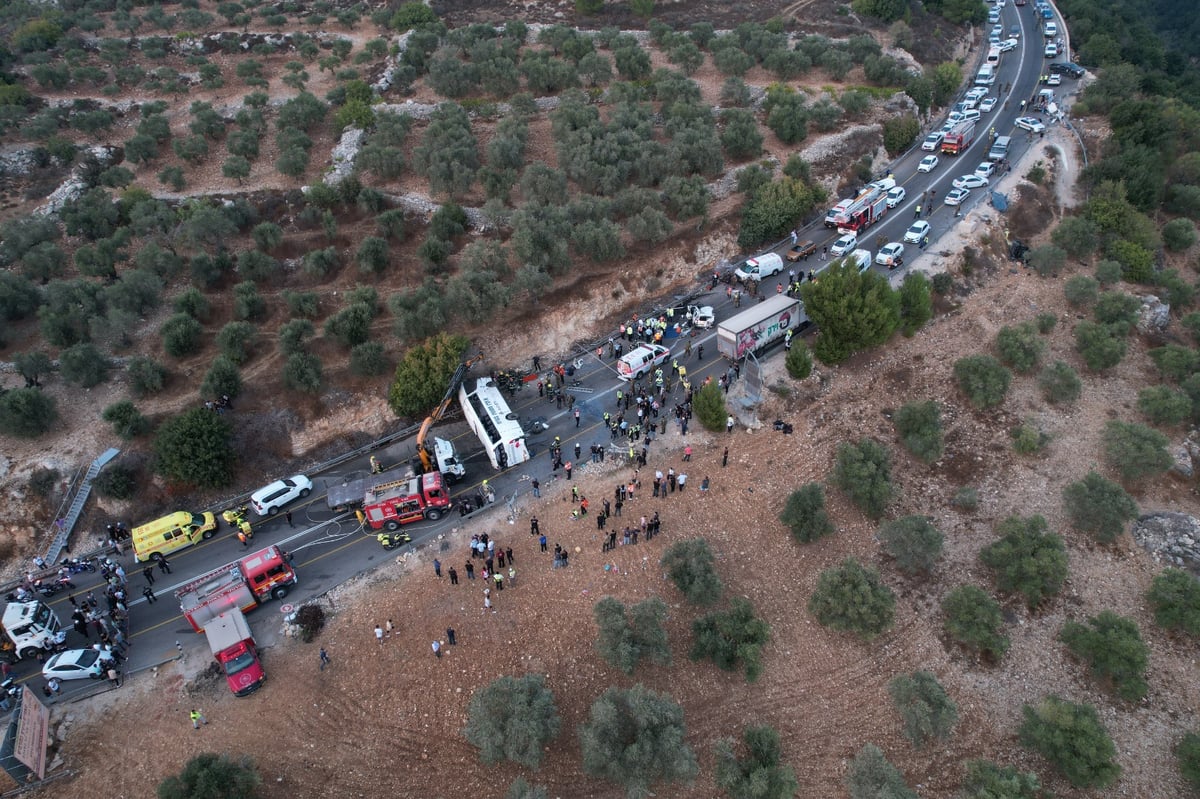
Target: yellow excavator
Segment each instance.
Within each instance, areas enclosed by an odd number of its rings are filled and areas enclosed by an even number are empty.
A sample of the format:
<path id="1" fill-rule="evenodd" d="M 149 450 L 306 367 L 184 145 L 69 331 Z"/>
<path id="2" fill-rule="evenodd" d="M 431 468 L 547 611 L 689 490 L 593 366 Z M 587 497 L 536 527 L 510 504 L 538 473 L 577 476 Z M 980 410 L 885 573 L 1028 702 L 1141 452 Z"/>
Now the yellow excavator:
<path id="1" fill-rule="evenodd" d="M 413 464 L 423 473 L 439 470 L 450 484 L 465 476 L 465 468 L 459 461 L 451 441 L 434 437 L 432 450 L 427 444 L 429 431 L 443 416 L 454 401 L 459 388 L 469 368 L 477 362 L 484 359 L 481 353 L 461 363 L 452 377 L 448 388 L 442 401 L 423 421 L 416 438 L 417 461 Z"/>

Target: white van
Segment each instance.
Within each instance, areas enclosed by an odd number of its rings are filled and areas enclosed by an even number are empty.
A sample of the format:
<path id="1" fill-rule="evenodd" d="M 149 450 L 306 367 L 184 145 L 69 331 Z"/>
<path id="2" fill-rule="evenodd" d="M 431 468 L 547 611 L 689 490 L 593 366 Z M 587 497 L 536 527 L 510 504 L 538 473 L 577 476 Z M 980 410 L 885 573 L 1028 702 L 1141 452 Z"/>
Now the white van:
<path id="1" fill-rule="evenodd" d="M 845 259 L 847 264 L 852 264 L 856 265 L 859 272 L 863 272 L 870 268 L 872 261 L 872 254 L 869 250 L 863 249 L 855 249 Z"/>
<path id="2" fill-rule="evenodd" d="M 617 372 L 620 379 L 628 381 L 638 379 L 644 374 L 650 373 L 669 359 L 670 352 L 667 347 L 657 344 L 643 344 L 620 358 L 617 364 Z"/>
<path id="3" fill-rule="evenodd" d="M 974 81 L 975 85 L 990 85 L 994 83 L 996 79 L 994 67 L 989 64 L 985 64 L 980 69 Z"/>
<path id="4" fill-rule="evenodd" d="M 989 51 L 986 58 L 986 64 L 991 66 L 994 68 L 999 65 L 1001 54 L 999 47 L 992 46 Z"/>
<path id="5" fill-rule="evenodd" d="M 750 280 L 760 281 L 765 278 L 782 272 L 784 267 L 783 260 L 777 253 L 770 252 L 762 254 L 753 258 L 746 259 L 735 271 L 735 275 L 739 281 L 744 282 Z"/>

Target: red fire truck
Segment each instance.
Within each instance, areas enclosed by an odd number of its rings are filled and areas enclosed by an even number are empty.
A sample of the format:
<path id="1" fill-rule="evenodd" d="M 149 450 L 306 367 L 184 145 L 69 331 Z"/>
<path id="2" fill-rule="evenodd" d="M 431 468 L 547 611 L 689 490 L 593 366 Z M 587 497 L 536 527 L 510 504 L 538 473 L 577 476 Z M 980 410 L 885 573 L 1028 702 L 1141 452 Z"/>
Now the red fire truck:
<path id="1" fill-rule="evenodd" d="M 417 476 L 385 483 L 367 489 L 363 502 L 363 514 L 366 523 L 375 529 L 397 530 L 401 525 L 426 519 L 436 520 L 449 510 L 452 504 L 441 473 L 434 471 Z"/>
<path id="2" fill-rule="evenodd" d="M 175 591 L 184 615 L 197 632 L 202 632 L 206 624 L 220 614 L 235 608 L 246 612 L 271 599 L 281 599 L 287 595 L 290 587 L 298 583 L 298 578 L 290 563 L 288 553 L 273 545 L 196 578 Z"/>
<path id="3" fill-rule="evenodd" d="M 875 184 L 869 184 L 858 196 L 850 206 L 836 216 L 836 221 L 839 233 L 859 233 L 867 228 L 883 217 L 887 212 L 887 190 Z"/>
<path id="4" fill-rule="evenodd" d="M 941 153 L 949 155 L 956 155 L 963 152 L 970 147 L 974 140 L 975 124 L 974 120 L 962 120 L 944 137 L 941 147 Z"/>

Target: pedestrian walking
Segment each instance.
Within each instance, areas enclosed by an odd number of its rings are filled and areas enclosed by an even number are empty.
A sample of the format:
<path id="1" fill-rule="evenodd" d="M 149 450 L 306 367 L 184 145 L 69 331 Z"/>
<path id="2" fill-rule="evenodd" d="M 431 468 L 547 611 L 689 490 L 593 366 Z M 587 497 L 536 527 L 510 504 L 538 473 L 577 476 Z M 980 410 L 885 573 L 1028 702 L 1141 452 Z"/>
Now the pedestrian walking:
<path id="1" fill-rule="evenodd" d="M 547 537 L 543 534 L 539 536 L 540 551 L 543 553 L 547 552 Z M 617 507 L 620 508 L 620 504 L 618 501 Z"/>
<path id="2" fill-rule="evenodd" d="M 468 580 L 475 580 L 474 567 L 472 563 L 468 561 L 464 566 Z"/>
<path id="3" fill-rule="evenodd" d="M 153 570 L 153 566 L 149 565 L 142 570 L 143 577 L 144 577 L 148 584 L 153 585 L 155 581 Z"/>
<path id="4" fill-rule="evenodd" d="M 506 559 L 510 565 L 515 563 L 512 547 L 506 547 L 505 551 L 505 555 Z"/>
<path id="5" fill-rule="evenodd" d="M 567 461 L 564 466 L 566 480 L 570 481 L 572 473 L 573 465 L 571 461 Z"/>
<path id="6" fill-rule="evenodd" d="M 573 412 L 574 419 L 576 428 L 580 428 L 581 414 L 579 408 L 575 408 Z M 580 446 L 577 443 L 576 447 Z"/>
<path id="7" fill-rule="evenodd" d="M 726 426 L 727 433 L 732 433 L 735 423 L 734 417 L 731 415 L 727 415 Z"/>
<path id="8" fill-rule="evenodd" d="M 378 645 L 383 646 L 384 632 L 382 627 L 377 624 L 375 625 L 374 632 Z"/>
<path id="9" fill-rule="evenodd" d="M 706 492 L 709 490 L 710 482 L 710 478 L 706 475 L 702 480 L 700 491 Z"/>
<path id="10" fill-rule="evenodd" d="M 489 595 L 485 595 L 483 612 L 485 613 L 491 610 L 494 612 L 492 609 L 492 603 Z"/>
<path id="11" fill-rule="evenodd" d="M 446 630 L 447 643 L 452 646 L 456 646 L 456 633 L 453 627 L 448 627 Z"/>
<path id="12" fill-rule="evenodd" d="M 728 451 L 728 447 L 725 447 L 723 452 L 721 465 L 723 469 L 727 466 L 729 452 Z"/>
<path id="13" fill-rule="evenodd" d="M 510 587 L 515 584 L 516 574 L 515 568 L 510 566 L 508 570 L 508 579 Z"/>
<path id="14" fill-rule="evenodd" d="M 459 583 L 457 571 L 452 567 L 450 567 L 448 572 L 450 580 L 450 585 L 458 585 Z"/>
<path id="15" fill-rule="evenodd" d="M 144 586 L 142 593 L 148 603 L 153 603 L 157 601 L 154 591 L 148 586 Z"/>
<path id="16" fill-rule="evenodd" d="M 330 659 L 325 648 L 322 647 L 319 652 L 319 670 L 324 671 L 325 667 L 331 663 Z"/>
<path id="17" fill-rule="evenodd" d="M 540 498 L 540 482 L 536 478 L 531 481 L 531 487 L 535 498 Z"/>
<path id="18" fill-rule="evenodd" d="M 441 658 L 441 643 L 437 640 L 432 641 L 432 651 L 436 658 Z"/>
<path id="19" fill-rule="evenodd" d="M 164 557 L 159 557 L 158 562 L 159 568 L 162 573 L 167 574 L 173 573 L 168 560 Z"/>
<path id="20" fill-rule="evenodd" d="M 690 461 L 693 453 L 693 449 L 690 444 L 685 447 L 683 461 Z"/>
<path id="21" fill-rule="evenodd" d="M 286 520 L 290 527 L 294 527 L 293 519 L 292 514 L 290 510 L 285 512 L 285 516 Z"/>
<path id="22" fill-rule="evenodd" d="M 388 638 L 392 637 L 395 628 L 394 627 L 393 621 L 389 618 L 386 623 L 385 627 L 386 635 Z"/>
<path id="23" fill-rule="evenodd" d="M 496 572 L 493 577 L 494 582 L 496 586 L 498 592 L 504 590 L 504 576 L 501 572 Z"/>
<path id="24" fill-rule="evenodd" d="M 193 724 L 194 729 L 198 730 L 201 724 L 207 725 L 208 721 L 199 709 L 192 709 L 189 714 L 189 716 Z"/>
<path id="25" fill-rule="evenodd" d="M 530 535 L 538 535 L 540 531 L 538 518 L 535 516 L 530 518 Z"/>
<path id="26" fill-rule="evenodd" d="M 915 208 L 915 213 L 914 218 L 920 218 L 922 211 L 922 207 L 919 203 Z"/>
<path id="27" fill-rule="evenodd" d="M 434 558 L 433 565 L 436 577 L 440 579 L 442 577 L 440 560 Z"/>

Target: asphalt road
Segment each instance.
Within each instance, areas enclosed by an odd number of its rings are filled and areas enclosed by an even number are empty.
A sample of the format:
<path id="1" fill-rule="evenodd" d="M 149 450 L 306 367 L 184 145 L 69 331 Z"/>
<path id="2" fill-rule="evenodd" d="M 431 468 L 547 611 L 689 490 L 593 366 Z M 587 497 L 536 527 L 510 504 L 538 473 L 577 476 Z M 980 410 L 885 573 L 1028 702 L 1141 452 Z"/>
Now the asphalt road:
<path id="1" fill-rule="evenodd" d="M 362 530 L 353 514 L 334 514 L 325 506 L 325 486 L 363 475 L 369 468 L 365 459 L 337 467 L 336 473 L 314 475 L 314 494 L 291 507 L 294 528 L 281 515 L 254 523 L 255 534 L 250 548 L 243 548 L 225 523 L 215 538 L 170 556 L 172 575 L 155 570 L 157 602 L 149 603 L 140 595 L 145 582 L 130 553 L 118 558 L 129 574 L 132 645 L 125 673 L 135 672 L 176 656 L 181 651 L 207 658 L 205 638 L 195 633 L 180 613 L 172 591 L 197 576 L 273 542 L 292 552 L 301 582 L 283 602 L 268 602 L 247 617 L 261 642 L 274 640 L 283 606 L 301 604 L 400 553 L 384 551 L 375 538 L 375 530 Z M 433 434 L 452 439 L 467 468 L 467 478 L 451 488 L 453 497 L 472 496 L 486 477 L 497 492 L 497 507 L 463 518 L 455 511 L 437 522 L 423 522 L 405 527 L 417 546 L 466 523 L 486 531 L 506 524 L 506 500 L 530 493 L 530 478 L 540 479 L 544 491 L 562 490 L 563 484 L 553 479 L 547 444 L 559 435 L 566 458 L 585 470 L 591 443 L 608 444 L 609 436 L 602 423 L 602 413 L 615 410 L 615 390 L 624 384 L 616 378 L 613 360 L 586 353 L 578 376 L 584 385 L 574 391 L 582 414 L 578 429 L 570 411 L 538 396 L 535 383 L 526 384 L 509 403 L 523 418 L 546 417 L 551 429 L 528 440 L 533 460 L 495 474 L 480 445 L 463 423 L 438 426 Z M 1023 27 L 1020 46 L 1003 57 L 992 92 L 1001 102 L 978 122 L 976 142 L 960 157 L 940 155 L 941 165 L 931 174 L 917 173 L 916 166 L 925 153 L 916 148 L 892 165 L 891 173 L 907 190 L 908 198 L 862 235 L 860 245 L 877 253 L 876 236 L 898 242 L 912 221 L 923 190 L 935 189 L 938 201 L 921 217 L 932 224 L 931 241 L 954 225 L 953 209 L 940 203 L 955 176 L 972 172 L 990 148 L 989 128 L 1012 137 L 1012 161 L 1033 144 L 1013 124 L 1023 100 L 1035 95 L 1044 65 L 1042 38 L 1033 6 L 1016 7 L 1010 3 L 1000 12 L 1003 29 L 1018 23 Z M 692 339 L 693 356 L 683 360 L 683 344 L 677 340 L 666 341 L 687 367 L 693 384 L 724 373 L 728 366 L 718 357 L 714 330 L 698 331 Z M 405 466 L 415 450 L 413 440 L 392 445 L 376 454 L 385 465 Z M 69 625 L 71 607 L 64 593 L 49 602 L 68 628 L 68 647 L 88 645 Z M 714 306 L 719 321 L 734 312 L 721 285 L 695 302 Z M 838 237 L 836 231 L 826 231 L 820 218 L 799 235 L 817 241 L 819 251 Z M 40 666 L 23 661 L 14 668 L 18 675 L 40 688 Z M 77 574 L 78 596 L 95 589 L 101 597 L 99 575 Z M 974 190 L 964 208 L 987 200 L 986 189 Z M 915 245 L 907 245 L 906 267 L 920 255 Z M 90 687 L 77 682 L 63 685 L 68 695 Z M 474 367 L 468 378 L 480 376 L 492 363 Z M 1070 90 L 1073 81 L 1065 76 L 1059 94 Z M 582 457 L 574 457 L 574 444 L 579 443 Z M 666 437 L 679 435 L 671 423 Z M 447 563 L 466 555 L 456 551 Z M 762 290 L 769 291 L 773 279 L 766 280 Z M 782 254 L 790 243 L 785 242 L 777 248 Z M 495 362 L 496 367 L 522 366 Z M 1010 82 L 1011 91 L 997 95 Z M 697 358 L 701 344 L 706 357 Z"/>

